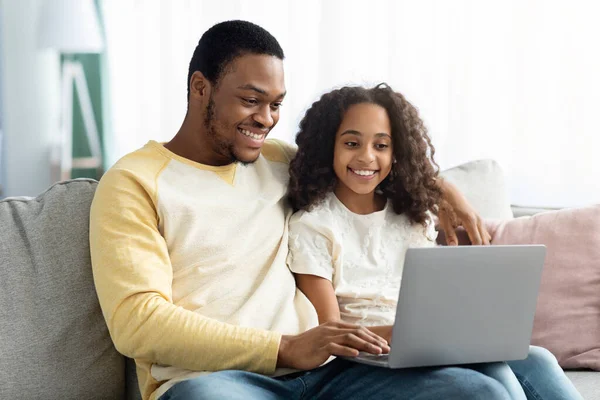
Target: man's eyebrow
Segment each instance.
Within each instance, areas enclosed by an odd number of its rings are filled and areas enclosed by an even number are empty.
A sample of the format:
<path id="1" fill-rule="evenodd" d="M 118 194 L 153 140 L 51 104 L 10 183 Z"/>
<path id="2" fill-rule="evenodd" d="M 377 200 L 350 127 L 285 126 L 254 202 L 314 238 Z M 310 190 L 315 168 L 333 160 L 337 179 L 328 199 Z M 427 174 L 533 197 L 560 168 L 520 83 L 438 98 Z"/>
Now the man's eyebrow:
<path id="1" fill-rule="evenodd" d="M 267 91 L 264 90 L 251 84 L 247 84 L 245 85 L 239 86 L 238 89 L 246 90 L 250 90 L 258 93 L 264 95 L 268 95 Z M 278 96 L 277 97 L 277 98 L 281 98 L 285 96 L 287 92 L 284 92 Z"/>

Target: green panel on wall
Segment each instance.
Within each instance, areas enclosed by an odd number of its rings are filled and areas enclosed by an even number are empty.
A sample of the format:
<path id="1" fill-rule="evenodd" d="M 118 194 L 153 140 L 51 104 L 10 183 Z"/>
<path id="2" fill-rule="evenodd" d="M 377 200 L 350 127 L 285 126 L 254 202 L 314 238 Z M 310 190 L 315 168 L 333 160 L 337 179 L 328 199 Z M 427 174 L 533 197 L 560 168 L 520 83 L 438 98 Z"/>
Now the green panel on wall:
<path id="1" fill-rule="evenodd" d="M 65 58 L 80 62 L 83 67 L 91 101 L 96 125 L 102 150 L 104 147 L 105 125 L 104 119 L 106 110 L 103 110 L 103 93 L 107 93 L 103 85 L 107 85 L 103 80 L 106 75 L 102 74 L 101 54 L 75 54 L 61 56 L 61 62 L 64 62 Z M 73 125 L 73 157 L 87 157 L 91 155 L 82 115 L 79 96 L 73 86 Z M 95 169 L 73 169 L 71 176 L 73 178 L 83 177 L 99 179 L 100 177 Z M 103 23 L 101 9 L 99 5 L 99 0 L 95 0 L 95 4 L 101 28 L 103 30 Z"/>
<path id="2" fill-rule="evenodd" d="M 77 54 L 72 56 L 62 56 L 63 60 L 67 57 L 82 64 L 84 70 L 95 119 L 101 143 L 103 139 L 102 96 L 102 78 L 100 72 L 100 54 Z M 79 95 L 73 85 L 73 127 L 73 157 L 86 157 L 91 156 L 83 119 L 81 109 Z M 72 178 L 85 177 L 99 179 L 96 170 L 92 169 L 73 169 L 72 174 Z"/>

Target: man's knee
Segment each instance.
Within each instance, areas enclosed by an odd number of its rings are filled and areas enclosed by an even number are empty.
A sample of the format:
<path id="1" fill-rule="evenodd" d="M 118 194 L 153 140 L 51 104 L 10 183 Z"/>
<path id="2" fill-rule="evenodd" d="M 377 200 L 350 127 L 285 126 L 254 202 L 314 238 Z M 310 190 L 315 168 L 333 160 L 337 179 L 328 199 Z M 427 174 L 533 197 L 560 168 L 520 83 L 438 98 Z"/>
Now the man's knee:
<path id="1" fill-rule="evenodd" d="M 219 400 L 225 398 L 235 400 L 244 400 L 249 398 L 248 394 L 245 390 L 242 377 L 238 380 L 235 375 L 236 371 L 227 371 L 198 377 L 179 382 L 169 389 L 159 400 L 194 400 L 198 399 L 207 400 Z"/>
<path id="2" fill-rule="evenodd" d="M 197 399 L 202 399 L 215 400 L 223 397 L 223 393 L 218 393 L 219 386 L 209 384 L 208 380 L 201 377 L 197 378 L 191 379 L 180 382 L 171 387 L 159 400 L 183 400 L 188 399 L 192 400 Z"/>

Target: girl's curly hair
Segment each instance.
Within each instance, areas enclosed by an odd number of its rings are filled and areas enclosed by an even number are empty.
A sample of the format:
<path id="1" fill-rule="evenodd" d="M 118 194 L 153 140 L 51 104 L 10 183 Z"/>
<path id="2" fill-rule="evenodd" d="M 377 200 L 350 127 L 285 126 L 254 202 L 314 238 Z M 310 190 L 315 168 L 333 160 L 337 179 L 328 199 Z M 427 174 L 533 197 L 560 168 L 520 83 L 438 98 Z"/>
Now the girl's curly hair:
<path id="1" fill-rule="evenodd" d="M 309 210 L 323 200 L 327 193 L 334 191 L 337 181 L 333 166 L 333 158 L 336 135 L 345 113 L 353 105 L 363 103 L 377 104 L 386 110 L 391 123 L 392 135 L 393 155 L 396 160 L 389 175 L 381 182 L 379 189 L 392 203 L 394 211 L 399 214 L 406 213 L 412 222 L 425 225 L 428 220 L 427 211 L 437 212 L 441 199 L 441 190 L 435 183 L 440 169 L 433 158 L 435 151 L 430 138 L 416 108 L 404 98 L 402 94 L 395 92 L 386 84 L 382 83 L 370 89 L 359 87 L 344 87 L 325 94 L 308 109 L 300 124 L 300 129 L 296 137 L 298 152 L 290 164 L 290 183 L 287 197 L 295 210 Z"/>

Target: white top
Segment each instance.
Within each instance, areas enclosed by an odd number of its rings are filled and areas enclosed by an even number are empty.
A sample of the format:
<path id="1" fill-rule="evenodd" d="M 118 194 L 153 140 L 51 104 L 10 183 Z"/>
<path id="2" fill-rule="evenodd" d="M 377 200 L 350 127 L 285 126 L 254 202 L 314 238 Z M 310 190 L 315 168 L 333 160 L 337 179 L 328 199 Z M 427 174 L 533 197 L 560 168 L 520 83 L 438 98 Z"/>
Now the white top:
<path id="1" fill-rule="evenodd" d="M 331 281 L 338 300 L 343 321 L 369 326 L 393 324 L 406 251 L 410 247 L 434 247 L 437 233 L 430 217 L 427 229 L 420 224 L 413 224 L 405 214 L 398 215 L 394 212 L 392 204 L 388 202 L 383 210 L 365 215 L 356 214 L 349 210 L 332 192 L 324 201 L 309 212 L 299 211 L 292 216 L 289 226 L 289 246 L 288 265 L 294 273 L 315 275 Z"/>

